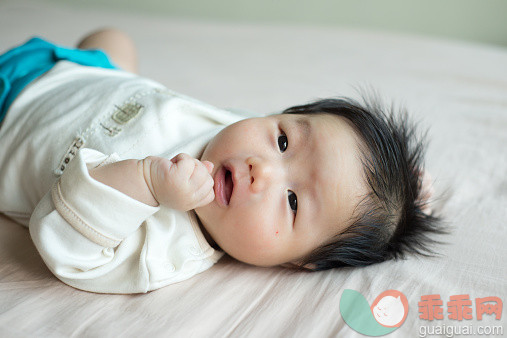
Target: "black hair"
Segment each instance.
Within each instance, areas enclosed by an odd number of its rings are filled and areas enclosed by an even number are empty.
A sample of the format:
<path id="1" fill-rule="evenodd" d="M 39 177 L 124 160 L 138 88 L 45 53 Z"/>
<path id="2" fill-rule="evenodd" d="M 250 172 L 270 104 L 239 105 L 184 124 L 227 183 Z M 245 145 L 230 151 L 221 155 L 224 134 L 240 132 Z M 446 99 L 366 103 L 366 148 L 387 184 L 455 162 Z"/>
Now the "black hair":
<path id="1" fill-rule="evenodd" d="M 329 114 L 345 118 L 349 121 L 360 141 L 360 153 L 365 183 L 369 188 L 369 193 L 363 197 L 356 207 L 349 226 L 342 232 L 336 235 L 331 243 L 319 247 L 299 261 L 299 269 L 316 271 L 345 266 L 364 266 L 392 259 L 405 258 L 406 252 L 430 257 L 434 252 L 427 245 L 439 242 L 428 235 L 449 233 L 442 227 L 441 219 L 433 213 L 423 213 L 426 201 L 422 198 L 422 183 L 423 161 L 426 133 L 420 137 L 416 134 L 416 125 L 410 123 L 405 110 L 395 115 L 391 108 L 390 114 L 385 113 L 382 102 L 376 97 L 363 97 L 364 105 L 350 98 L 342 97 L 318 100 L 314 102 L 285 109 L 281 114 Z"/>

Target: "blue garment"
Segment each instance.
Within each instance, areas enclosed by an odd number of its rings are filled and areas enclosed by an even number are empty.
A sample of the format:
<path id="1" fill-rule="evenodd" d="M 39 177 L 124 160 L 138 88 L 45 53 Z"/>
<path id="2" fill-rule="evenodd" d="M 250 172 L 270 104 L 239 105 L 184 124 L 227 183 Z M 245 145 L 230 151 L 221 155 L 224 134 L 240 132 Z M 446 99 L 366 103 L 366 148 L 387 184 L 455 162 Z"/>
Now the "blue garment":
<path id="1" fill-rule="evenodd" d="M 110 61 L 106 53 L 100 50 L 82 50 L 64 47 L 53 44 L 38 37 L 34 37 L 25 43 L 8 51 L 0 56 L 0 125 L 4 118 L 10 105 L 17 96 L 29 83 L 48 71 L 60 60 L 72 61 L 81 65 L 99 67 L 113 69 L 121 69 Z"/>

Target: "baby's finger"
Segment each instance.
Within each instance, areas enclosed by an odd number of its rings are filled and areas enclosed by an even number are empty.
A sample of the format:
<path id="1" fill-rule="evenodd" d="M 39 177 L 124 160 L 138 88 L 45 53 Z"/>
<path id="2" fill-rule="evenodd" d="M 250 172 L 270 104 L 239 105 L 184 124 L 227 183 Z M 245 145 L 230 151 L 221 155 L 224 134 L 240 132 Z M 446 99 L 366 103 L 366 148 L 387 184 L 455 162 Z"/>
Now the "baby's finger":
<path id="1" fill-rule="evenodd" d="M 185 182 L 189 181 L 194 171 L 197 164 L 195 159 L 185 154 L 187 156 L 183 156 L 176 161 L 172 168 L 172 173 L 175 179 L 181 182 Z"/>
<path id="2" fill-rule="evenodd" d="M 207 176 L 203 182 L 198 186 L 195 187 L 194 200 L 198 201 L 206 197 L 210 191 L 213 191 L 214 182 L 212 178 L 208 173 Z"/>
<path id="3" fill-rule="evenodd" d="M 194 208 L 194 209 L 200 207 L 207 205 L 213 201 L 215 197 L 213 189 L 211 189 L 207 195 L 206 196 L 206 197 L 201 200 Z"/>
<path id="4" fill-rule="evenodd" d="M 202 162 L 206 167 L 209 173 L 211 174 L 214 167 L 214 164 L 212 162 L 205 160 L 206 161 L 202 161 Z"/>
<path id="5" fill-rule="evenodd" d="M 196 159 L 197 162 L 193 172 L 192 175 L 189 180 L 194 188 L 197 189 L 203 185 L 208 179 L 212 178 L 205 165 L 201 162 L 197 160 Z"/>
<path id="6" fill-rule="evenodd" d="M 185 153 L 179 153 L 170 160 L 174 163 L 176 163 L 182 160 L 192 158 L 191 156 Z"/>

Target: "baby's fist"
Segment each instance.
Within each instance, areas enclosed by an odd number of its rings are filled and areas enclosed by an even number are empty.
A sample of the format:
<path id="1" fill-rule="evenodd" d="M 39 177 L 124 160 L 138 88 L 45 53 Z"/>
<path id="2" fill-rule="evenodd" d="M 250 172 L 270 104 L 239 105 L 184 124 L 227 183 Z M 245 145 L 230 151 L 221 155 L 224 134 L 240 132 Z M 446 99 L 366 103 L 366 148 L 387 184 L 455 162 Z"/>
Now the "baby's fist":
<path id="1" fill-rule="evenodd" d="M 177 210 L 186 211 L 209 204 L 214 200 L 214 183 L 211 173 L 214 165 L 208 161 L 200 161 L 184 153 L 181 153 L 170 160 L 160 157 L 150 156 L 143 160 L 146 162 L 144 166 L 145 175 L 145 179 L 155 199 L 161 204 Z M 150 170 L 146 170 L 147 165 Z"/>

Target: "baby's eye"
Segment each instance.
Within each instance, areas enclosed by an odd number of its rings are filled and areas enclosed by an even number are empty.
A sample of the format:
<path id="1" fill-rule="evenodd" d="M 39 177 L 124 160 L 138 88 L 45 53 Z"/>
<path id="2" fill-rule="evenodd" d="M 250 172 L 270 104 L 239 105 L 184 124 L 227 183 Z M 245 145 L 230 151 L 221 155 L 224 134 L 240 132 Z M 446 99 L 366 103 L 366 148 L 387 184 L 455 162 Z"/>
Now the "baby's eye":
<path id="1" fill-rule="evenodd" d="M 297 211 L 297 197 L 295 193 L 289 190 L 288 196 L 289 204 L 294 213 L 298 212 Z"/>
<path id="2" fill-rule="evenodd" d="M 281 152 L 284 153 L 288 146 L 288 139 L 286 135 L 284 134 L 283 134 L 278 137 L 278 144 Z"/>

